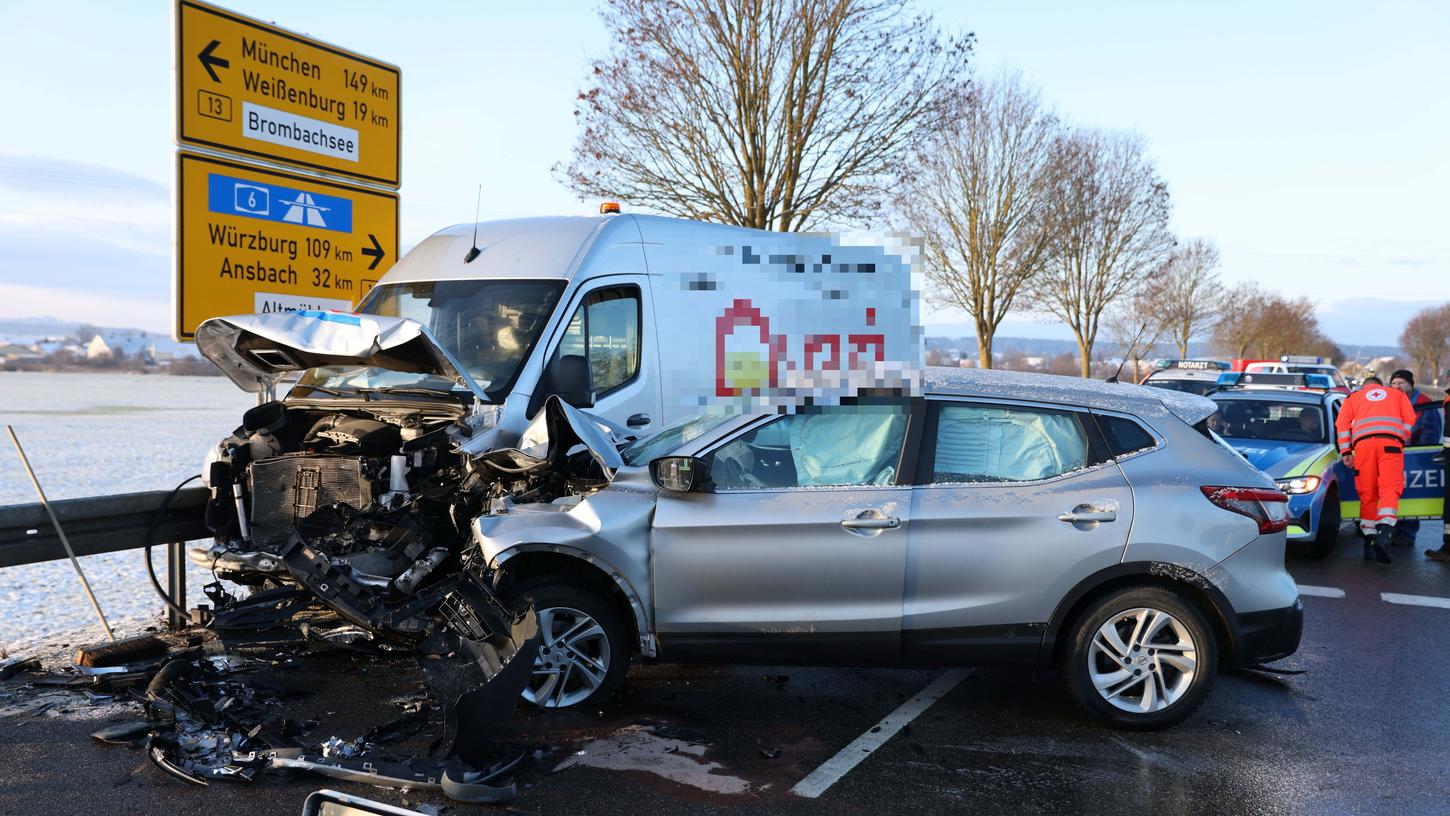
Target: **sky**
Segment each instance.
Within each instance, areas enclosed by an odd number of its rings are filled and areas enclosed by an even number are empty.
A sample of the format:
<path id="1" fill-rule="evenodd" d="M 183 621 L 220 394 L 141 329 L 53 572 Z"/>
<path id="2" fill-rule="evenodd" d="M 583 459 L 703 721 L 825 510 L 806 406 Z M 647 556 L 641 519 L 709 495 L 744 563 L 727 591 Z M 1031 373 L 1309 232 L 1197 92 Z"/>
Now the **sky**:
<path id="1" fill-rule="evenodd" d="M 1450 48 L 1450 5 L 1438 2 L 1098 3 L 1045 0 L 1033 3 L 920 3 L 948 33 L 974 32 L 978 73 L 1019 69 L 1070 122 L 1142 133 L 1174 199 L 1174 228 L 1181 237 L 1210 237 L 1221 249 L 1225 282 L 1256 281 L 1269 290 L 1314 299 L 1329 335 L 1343 345 L 1393 343 L 1412 312 L 1450 299 L 1450 207 Z M 169 0 L 0 2 L 0 298 L 0 317 L 52 316 L 107 325 L 169 331 L 174 154 L 171 8 Z M 321 0 L 229 0 L 227 7 L 398 65 L 403 74 L 401 228 L 404 248 L 446 226 L 472 219 L 478 185 L 483 187 L 482 219 L 596 212 L 557 181 L 552 168 L 568 159 L 576 134 L 572 104 L 591 63 L 609 44 L 594 2 L 384 2 Z M 1004 323 L 1004 335 L 1068 338 L 1067 328 L 1026 314 Z M 962 314 L 928 309 L 929 333 L 969 333 Z"/>

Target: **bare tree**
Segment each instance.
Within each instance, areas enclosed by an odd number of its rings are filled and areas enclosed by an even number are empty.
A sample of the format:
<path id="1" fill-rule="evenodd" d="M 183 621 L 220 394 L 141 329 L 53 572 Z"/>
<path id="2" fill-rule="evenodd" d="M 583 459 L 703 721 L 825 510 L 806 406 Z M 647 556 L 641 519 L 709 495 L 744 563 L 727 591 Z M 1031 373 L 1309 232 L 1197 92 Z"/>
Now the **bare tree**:
<path id="1" fill-rule="evenodd" d="M 908 0 L 609 0 L 601 16 L 613 39 L 610 54 L 594 63 L 592 77 L 579 95 L 576 116 L 582 127 L 563 179 L 579 196 L 613 198 L 673 215 L 781 231 L 801 230 L 823 220 L 868 222 L 922 139 L 940 127 L 966 87 L 973 37 L 942 37 L 929 17 L 908 12 Z"/>
<path id="2" fill-rule="evenodd" d="M 1130 296 L 1115 301 L 1104 314 L 1103 327 L 1108 337 L 1120 350 L 1125 361 L 1132 360 L 1132 382 L 1141 381 L 1140 362 L 1168 333 L 1169 328 L 1160 304 L 1163 296 L 1162 284 L 1150 286 L 1142 286 Z"/>
<path id="3" fill-rule="evenodd" d="M 964 310 L 974 322 L 981 368 L 992 368 L 993 337 L 1027 281 L 1040 271 L 1051 245 L 1046 224 L 1052 148 L 1060 129 L 1057 118 L 1044 108 L 1037 91 L 1027 86 L 1018 74 L 1006 73 L 975 86 L 955 120 L 928 140 L 918 158 L 915 176 L 897 195 L 897 205 L 912 232 L 922 237 L 929 298 L 939 304 Z"/>
<path id="4" fill-rule="evenodd" d="M 1342 356 L 1340 350 L 1323 332 L 1319 325 L 1314 303 L 1306 298 L 1291 299 L 1263 291 L 1255 282 L 1238 284 L 1224 296 L 1221 316 L 1213 331 L 1213 343 L 1223 353 L 1234 358 L 1276 359 L 1284 355 L 1310 354 L 1337 360 Z"/>
<path id="5" fill-rule="evenodd" d="M 1400 346 L 1415 362 L 1420 377 L 1438 387 L 1446 364 L 1450 361 L 1450 303 L 1439 306 L 1427 308 L 1416 313 L 1407 323 L 1399 339 Z"/>
<path id="6" fill-rule="evenodd" d="M 1054 151 L 1053 189 L 1048 221 L 1054 243 L 1046 265 L 1031 285 L 1034 306 L 1062 320 L 1077 336 L 1081 376 L 1090 377 L 1093 346 L 1097 342 L 1103 311 L 1120 296 L 1132 291 L 1161 267 L 1174 246 L 1167 226 L 1170 214 L 1169 192 L 1146 154 L 1144 141 L 1134 134 L 1080 130 L 1058 139 Z"/>
<path id="7" fill-rule="evenodd" d="M 1217 273 L 1220 257 L 1217 248 L 1210 240 L 1195 238 L 1177 247 L 1171 255 L 1159 287 L 1162 297 L 1157 303 L 1167 332 L 1176 346 L 1179 358 L 1187 358 L 1190 340 L 1211 328 L 1217 318 L 1221 284 Z"/>
<path id="8" fill-rule="evenodd" d="M 1244 282 L 1235 286 L 1222 296 L 1219 319 L 1212 332 L 1212 344 L 1222 353 L 1233 358 L 1245 358 L 1255 343 L 1262 324 L 1262 317 L 1268 301 L 1271 296 L 1263 291 L 1256 282 Z"/>

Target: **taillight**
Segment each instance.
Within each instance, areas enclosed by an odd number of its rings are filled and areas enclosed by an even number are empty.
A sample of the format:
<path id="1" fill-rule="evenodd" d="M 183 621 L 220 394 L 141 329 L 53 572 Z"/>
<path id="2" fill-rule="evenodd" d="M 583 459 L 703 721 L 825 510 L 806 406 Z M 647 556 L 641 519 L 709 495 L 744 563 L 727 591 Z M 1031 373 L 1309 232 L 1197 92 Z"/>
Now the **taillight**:
<path id="1" fill-rule="evenodd" d="M 1289 524 L 1287 506 L 1288 498 L 1286 494 L 1275 489 L 1236 487 L 1204 486 L 1200 489 L 1209 501 L 1226 510 L 1246 516 L 1257 522 L 1260 534 L 1284 531 Z"/>

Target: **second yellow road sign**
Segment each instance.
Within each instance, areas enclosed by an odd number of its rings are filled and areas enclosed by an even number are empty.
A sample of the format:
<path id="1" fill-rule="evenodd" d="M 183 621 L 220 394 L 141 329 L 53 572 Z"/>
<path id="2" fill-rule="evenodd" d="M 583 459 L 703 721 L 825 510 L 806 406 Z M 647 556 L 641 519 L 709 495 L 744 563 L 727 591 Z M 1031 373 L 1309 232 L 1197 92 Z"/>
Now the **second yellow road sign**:
<path id="1" fill-rule="evenodd" d="M 176 272 L 174 299 L 177 306 L 176 339 L 191 339 L 198 323 L 213 316 L 313 309 L 351 309 L 398 258 L 398 196 L 389 193 L 185 153 L 178 155 Z"/>
<path id="2" fill-rule="evenodd" d="M 401 73 L 397 67 L 194 0 L 179 0 L 176 10 L 177 57 L 177 138 L 182 144 L 223 150 L 395 186 L 399 185 Z"/>

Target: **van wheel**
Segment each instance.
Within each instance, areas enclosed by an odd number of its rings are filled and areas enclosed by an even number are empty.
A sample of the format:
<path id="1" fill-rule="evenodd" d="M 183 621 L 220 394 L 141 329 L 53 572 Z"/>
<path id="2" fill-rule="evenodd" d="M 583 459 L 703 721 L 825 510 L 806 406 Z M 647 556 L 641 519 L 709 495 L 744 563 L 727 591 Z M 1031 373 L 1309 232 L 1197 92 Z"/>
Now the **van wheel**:
<path id="1" fill-rule="evenodd" d="M 525 601 L 533 603 L 542 638 L 532 677 L 522 696 L 525 701 L 544 708 L 569 708 L 603 702 L 617 690 L 626 673 L 630 659 L 630 647 L 626 628 L 618 613 L 603 596 L 585 587 L 545 577 L 524 582 L 509 593 L 510 603 L 521 608 Z"/>
<path id="2" fill-rule="evenodd" d="M 1177 724 L 1194 712 L 1203 702 L 1215 678 L 1219 651 L 1212 631 L 1198 610 L 1177 592 L 1162 588 L 1141 586 L 1116 591 L 1093 604 L 1074 620 L 1066 653 L 1066 681 L 1072 694 L 1089 713 L 1111 727 L 1128 730 L 1158 730 Z"/>
<path id="3" fill-rule="evenodd" d="M 1341 531 L 1342 516 L 1337 491 L 1331 490 L 1326 494 L 1324 506 L 1321 510 L 1318 528 L 1315 536 L 1305 551 L 1306 558 L 1324 558 L 1332 552 Z"/>

